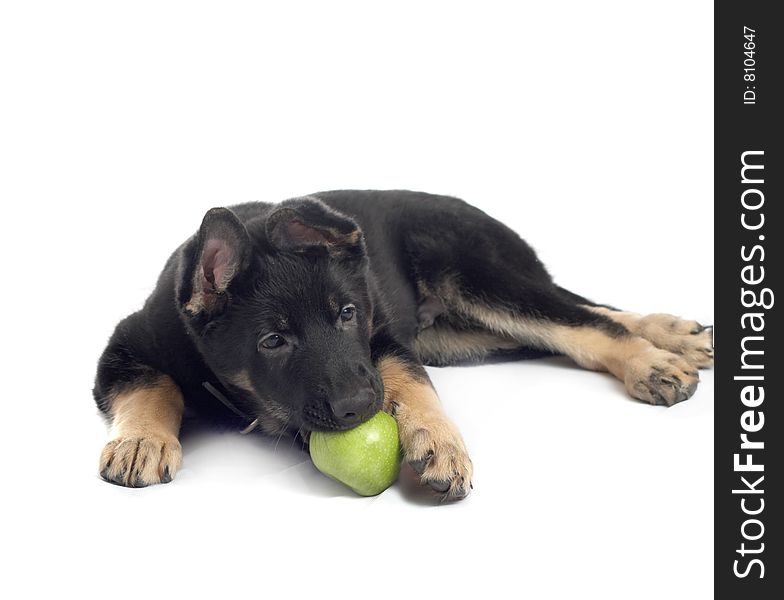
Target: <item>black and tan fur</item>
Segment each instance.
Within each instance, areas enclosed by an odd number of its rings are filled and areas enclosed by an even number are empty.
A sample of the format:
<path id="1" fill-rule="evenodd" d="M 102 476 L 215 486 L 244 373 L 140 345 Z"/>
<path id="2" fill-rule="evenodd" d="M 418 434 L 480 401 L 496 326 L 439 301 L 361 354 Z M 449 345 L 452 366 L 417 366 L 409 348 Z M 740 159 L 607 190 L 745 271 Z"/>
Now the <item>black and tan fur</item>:
<path id="1" fill-rule="evenodd" d="M 94 393 L 99 406 L 112 421 L 112 438 L 101 455 L 100 472 L 106 480 L 131 487 L 170 481 L 181 462 L 178 429 L 184 410 L 244 428 L 253 421 L 266 433 L 298 435 L 306 440 L 310 430 L 347 430 L 383 408 L 396 417 L 405 458 L 426 483 L 447 498 L 462 498 L 471 490 L 472 465 L 459 431 L 445 414 L 423 366 L 481 361 L 498 355 L 564 354 L 584 368 L 613 373 L 633 397 L 655 404 L 671 405 L 691 397 L 698 383 L 698 369 L 712 366 L 712 329 L 668 315 L 642 316 L 601 306 L 557 286 L 529 246 L 516 233 L 479 210 L 455 198 L 403 191 L 336 191 L 289 200 L 279 204 L 254 203 L 208 211 L 198 232 L 172 255 L 144 309 L 121 321 L 101 358 Z"/>

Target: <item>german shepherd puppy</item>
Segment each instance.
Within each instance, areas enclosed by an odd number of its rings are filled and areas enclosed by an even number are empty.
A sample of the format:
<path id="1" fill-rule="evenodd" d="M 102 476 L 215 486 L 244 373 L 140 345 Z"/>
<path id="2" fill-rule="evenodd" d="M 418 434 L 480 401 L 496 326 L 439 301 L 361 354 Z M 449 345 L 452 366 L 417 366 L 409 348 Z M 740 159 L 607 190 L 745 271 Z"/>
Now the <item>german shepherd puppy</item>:
<path id="1" fill-rule="evenodd" d="M 178 437 L 184 410 L 273 434 L 308 436 L 309 432 L 351 429 L 382 409 L 396 417 L 404 457 L 421 476 L 422 481 L 450 500 L 466 497 L 471 487 L 472 465 L 460 433 L 444 413 L 423 366 L 479 361 L 502 354 L 538 352 L 567 355 L 584 368 L 613 373 L 635 399 L 668 406 L 691 397 L 698 384 L 698 370 L 713 364 L 712 328 L 664 314 L 642 316 L 597 304 L 556 285 L 531 248 L 513 230 L 457 198 L 404 191 L 334 191 L 288 200 L 279 204 L 251 203 L 207 211 L 198 232 L 172 254 L 144 308 L 120 322 L 99 362 L 93 397 L 111 422 L 111 439 L 100 456 L 100 474 L 106 481 L 132 487 L 172 481 L 183 455 Z"/>

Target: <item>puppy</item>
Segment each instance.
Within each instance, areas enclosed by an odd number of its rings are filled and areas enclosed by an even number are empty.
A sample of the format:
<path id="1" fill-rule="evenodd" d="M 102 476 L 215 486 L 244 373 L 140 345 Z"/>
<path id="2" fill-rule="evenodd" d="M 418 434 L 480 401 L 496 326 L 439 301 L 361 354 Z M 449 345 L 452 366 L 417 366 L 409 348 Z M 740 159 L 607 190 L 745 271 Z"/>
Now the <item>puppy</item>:
<path id="1" fill-rule="evenodd" d="M 444 413 L 423 366 L 476 362 L 499 355 L 564 354 L 586 369 L 609 372 L 621 380 L 632 397 L 654 404 L 671 405 L 691 397 L 698 384 L 698 369 L 713 365 L 712 329 L 665 314 L 642 316 L 595 303 L 556 285 L 531 248 L 513 230 L 457 198 L 405 191 L 334 191 L 288 200 L 279 204 L 251 203 L 208 211 L 197 233 L 170 256 L 145 307 L 120 322 L 99 361 L 93 397 L 111 422 L 111 438 L 100 456 L 100 474 L 106 481 L 134 487 L 171 481 L 182 461 L 178 432 L 185 408 L 208 419 L 228 421 L 240 429 L 259 428 L 268 434 L 308 436 L 310 431 L 338 431 L 352 428 L 382 409 L 396 417 L 404 457 L 421 476 L 421 481 L 448 499 L 463 499 L 471 490 L 472 464 L 459 431 Z"/>

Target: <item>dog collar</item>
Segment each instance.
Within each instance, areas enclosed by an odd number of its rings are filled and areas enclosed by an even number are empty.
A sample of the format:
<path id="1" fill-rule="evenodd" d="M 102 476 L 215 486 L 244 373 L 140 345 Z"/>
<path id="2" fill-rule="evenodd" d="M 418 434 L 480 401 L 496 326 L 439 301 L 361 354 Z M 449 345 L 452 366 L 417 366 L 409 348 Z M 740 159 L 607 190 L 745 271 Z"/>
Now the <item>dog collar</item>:
<path id="1" fill-rule="evenodd" d="M 206 381 L 202 383 L 203 387 L 229 409 L 241 418 L 246 420 L 251 421 L 249 425 L 239 432 L 244 435 L 249 433 L 257 427 L 259 422 L 258 418 L 251 420 L 251 417 L 240 410 L 222 393 L 209 382 Z"/>

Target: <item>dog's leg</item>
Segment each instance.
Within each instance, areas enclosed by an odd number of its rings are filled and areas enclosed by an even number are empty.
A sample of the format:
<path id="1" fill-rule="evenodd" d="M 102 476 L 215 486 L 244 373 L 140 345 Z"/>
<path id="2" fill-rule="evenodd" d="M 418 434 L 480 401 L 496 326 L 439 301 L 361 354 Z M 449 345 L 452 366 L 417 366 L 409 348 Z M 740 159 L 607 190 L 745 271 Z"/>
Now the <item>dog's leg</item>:
<path id="1" fill-rule="evenodd" d="M 492 332 L 512 337 L 523 344 L 546 349 L 569 356 L 578 364 L 587 369 L 610 372 L 623 382 L 630 396 L 653 403 L 670 405 L 688 398 L 695 392 L 699 379 L 697 368 L 682 356 L 667 349 L 660 348 L 618 322 L 587 307 L 567 301 L 555 290 L 541 287 L 535 290 L 528 289 L 527 303 L 520 302 L 518 311 L 474 301 L 454 293 L 448 294 L 453 310 L 480 323 Z"/>
<path id="2" fill-rule="evenodd" d="M 696 390 L 699 380 L 697 369 L 682 357 L 666 350 L 658 348 L 646 339 L 631 333 L 612 334 L 603 329 L 588 325 L 582 326 L 573 326 L 544 323 L 527 323 L 526 329 L 546 345 L 569 356 L 582 367 L 594 370 L 607 371 L 623 381 L 630 396 L 656 404 L 665 404 L 669 406 L 689 398 Z"/>
<path id="3" fill-rule="evenodd" d="M 657 347 L 682 356 L 686 361 L 698 368 L 710 368 L 713 364 L 714 353 L 713 348 L 713 326 L 704 326 L 693 320 L 687 320 L 668 314 L 660 313 L 645 315 L 624 311 L 597 304 L 559 286 L 555 286 L 556 293 L 564 299 L 581 307 L 618 323 L 630 332 L 646 339 Z"/>
<path id="4" fill-rule="evenodd" d="M 696 321 L 685 320 L 675 316 L 661 313 L 657 314 L 643 315 L 629 312 L 614 310 L 599 306 L 586 306 L 585 308 L 619 323 L 632 333 L 642 337 L 649 341 L 658 348 L 669 351 L 682 357 L 692 365 L 698 368 L 708 368 L 712 366 L 714 357 L 712 327 L 702 325 Z"/>
<path id="5" fill-rule="evenodd" d="M 141 487 L 157 483 L 170 482 L 181 463 L 182 453 L 178 437 L 184 406 L 182 393 L 174 381 L 166 375 L 160 375 L 152 381 L 140 386 L 120 391 L 107 400 L 107 411 L 112 421 L 111 439 L 102 451 L 100 459 L 100 474 L 106 481 L 129 487 Z"/>
<path id="6" fill-rule="evenodd" d="M 443 495 L 444 499 L 461 499 L 470 492 L 473 468 L 461 435 L 456 427 L 445 415 L 437 395 L 423 367 L 400 356 L 392 355 L 381 358 L 377 363 L 384 385 L 384 409 L 396 418 L 405 459 L 420 475 L 422 481 Z"/>

